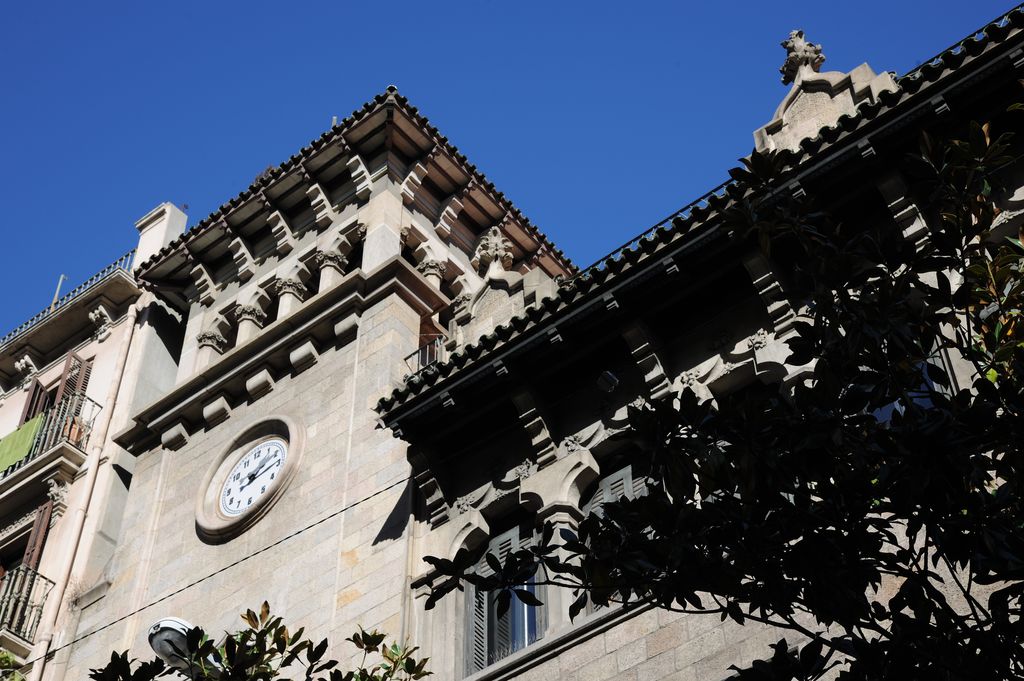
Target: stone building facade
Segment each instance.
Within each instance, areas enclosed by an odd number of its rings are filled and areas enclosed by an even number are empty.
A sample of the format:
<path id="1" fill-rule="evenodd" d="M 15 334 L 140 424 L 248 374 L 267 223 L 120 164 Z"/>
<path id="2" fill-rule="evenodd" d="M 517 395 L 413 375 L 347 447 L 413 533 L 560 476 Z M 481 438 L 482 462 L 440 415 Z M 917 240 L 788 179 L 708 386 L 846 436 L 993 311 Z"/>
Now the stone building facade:
<path id="1" fill-rule="evenodd" d="M 26 656 L 33 679 L 82 678 L 116 649 L 147 657 L 149 626 L 160 617 L 175 615 L 215 632 L 236 628 L 237 612 L 268 599 L 276 612 L 347 655 L 340 642 L 359 624 L 420 645 L 439 679 L 726 679 L 729 665 L 760 657 L 779 636 L 771 630 L 639 606 L 590 612 L 570 622 L 567 593 L 549 590 L 540 609 L 516 607 L 502 618 L 473 590 L 450 596 L 428 612 L 421 603 L 433 575 L 422 559 L 486 545 L 499 553 L 532 541 L 543 522 L 571 525 L 609 496 L 640 493 L 643 476 L 622 433 L 628 404 L 690 387 L 710 399 L 759 381 L 787 386 L 807 370 L 787 363 L 784 343 L 801 306 L 786 295 L 786 276 L 767 256 L 721 228 L 720 213 L 747 191 L 738 181 L 723 184 L 590 267 L 579 270 L 398 92 L 391 88 L 336 125 L 187 232 L 177 210 L 165 205 L 140 222 L 140 248 L 127 297 L 108 305 L 110 339 L 80 342 L 115 344 L 116 334 L 128 335 L 122 374 L 130 379 L 96 459 L 110 452 L 104 505 L 84 504 L 84 544 L 69 549 L 78 585 L 54 598 L 52 623 Z M 875 74 L 866 64 L 849 73 L 822 73 L 822 50 L 795 31 L 787 41 L 783 80 L 793 85 L 771 121 L 754 135 L 758 150 L 781 150 L 788 168 L 777 192 L 812 193 L 851 224 L 879 220 L 923 238 L 928 227 L 898 163 L 923 129 L 941 129 L 972 118 L 992 118 L 1017 96 L 1014 83 L 1021 77 L 1024 13 L 1016 10 L 906 75 Z M 26 392 L 12 356 L 0 362 L 9 400 Z M 1020 223 L 1020 190 L 1003 212 L 1007 229 Z M 0 405 L 0 423 L 16 424 Z"/>

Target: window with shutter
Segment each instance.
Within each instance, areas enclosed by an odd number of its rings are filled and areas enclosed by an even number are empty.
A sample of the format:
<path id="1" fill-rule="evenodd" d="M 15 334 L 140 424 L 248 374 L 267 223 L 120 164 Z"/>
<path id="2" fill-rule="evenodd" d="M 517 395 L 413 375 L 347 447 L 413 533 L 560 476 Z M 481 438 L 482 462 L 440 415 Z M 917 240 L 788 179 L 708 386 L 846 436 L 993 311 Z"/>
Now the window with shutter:
<path id="1" fill-rule="evenodd" d="M 34 418 L 38 415 L 42 413 L 52 405 L 53 399 L 53 393 L 47 391 L 44 385 L 36 379 L 33 379 L 29 391 L 19 426 Z"/>
<path id="2" fill-rule="evenodd" d="M 22 564 L 33 570 L 37 571 L 48 532 L 52 514 L 53 500 L 48 500 L 39 507 L 28 541 L 22 562 Z"/>
<path id="3" fill-rule="evenodd" d="M 92 361 L 83 359 L 76 354 L 72 353 L 67 358 L 57 390 L 56 403 L 60 404 L 66 399 L 74 395 L 84 395 L 88 385 L 92 367 Z"/>
<path id="4" fill-rule="evenodd" d="M 583 505 L 581 509 L 584 514 L 599 513 L 601 505 L 609 501 L 613 501 L 623 497 L 633 499 L 645 495 L 645 486 L 644 477 L 640 475 L 634 476 L 632 466 L 627 465 L 600 479 L 591 496 Z"/>
<path id="5" fill-rule="evenodd" d="M 471 587 L 467 590 L 468 614 L 468 627 L 466 665 L 466 675 L 479 671 L 538 640 L 542 632 L 542 617 L 541 608 L 528 606 L 514 597 L 508 610 L 498 617 L 494 593 L 480 592 Z M 511 552 L 528 546 L 532 539 L 523 536 L 518 526 L 491 539 L 486 553 L 493 553 L 502 564 Z M 478 574 L 489 576 L 494 572 L 482 557 L 477 567 Z M 536 594 L 536 586 L 529 585 L 525 589 Z"/>

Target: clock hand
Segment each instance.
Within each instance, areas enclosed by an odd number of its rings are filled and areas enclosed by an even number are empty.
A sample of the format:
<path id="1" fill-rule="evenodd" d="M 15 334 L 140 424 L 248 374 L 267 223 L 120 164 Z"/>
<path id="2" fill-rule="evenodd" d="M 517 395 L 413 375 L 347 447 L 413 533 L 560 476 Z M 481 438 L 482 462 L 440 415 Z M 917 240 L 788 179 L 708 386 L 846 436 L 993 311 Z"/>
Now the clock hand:
<path id="1" fill-rule="evenodd" d="M 240 486 L 239 491 L 243 490 L 250 484 L 255 481 L 256 478 L 259 477 L 266 468 L 266 465 L 271 457 L 267 455 L 264 460 L 260 462 L 258 469 L 254 472 L 248 475 L 248 481 L 244 484 Z"/>

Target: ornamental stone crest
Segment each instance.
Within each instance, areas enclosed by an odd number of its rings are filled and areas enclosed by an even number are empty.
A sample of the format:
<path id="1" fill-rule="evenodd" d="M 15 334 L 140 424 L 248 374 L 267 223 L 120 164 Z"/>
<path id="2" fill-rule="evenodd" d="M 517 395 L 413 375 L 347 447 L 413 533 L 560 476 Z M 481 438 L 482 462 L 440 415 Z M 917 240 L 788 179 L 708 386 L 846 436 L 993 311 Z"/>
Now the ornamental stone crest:
<path id="1" fill-rule="evenodd" d="M 481 268 L 489 267 L 492 262 L 496 262 L 504 269 L 509 269 L 512 264 L 512 244 L 501 232 L 498 227 L 492 227 L 480 238 L 473 260 L 474 265 Z"/>
<path id="2" fill-rule="evenodd" d="M 787 85 L 794 82 L 803 77 L 807 68 L 817 74 L 825 60 L 821 46 L 807 41 L 802 30 L 795 30 L 790 32 L 789 37 L 780 45 L 787 50 L 787 59 L 779 70 L 782 75 L 782 83 Z"/>

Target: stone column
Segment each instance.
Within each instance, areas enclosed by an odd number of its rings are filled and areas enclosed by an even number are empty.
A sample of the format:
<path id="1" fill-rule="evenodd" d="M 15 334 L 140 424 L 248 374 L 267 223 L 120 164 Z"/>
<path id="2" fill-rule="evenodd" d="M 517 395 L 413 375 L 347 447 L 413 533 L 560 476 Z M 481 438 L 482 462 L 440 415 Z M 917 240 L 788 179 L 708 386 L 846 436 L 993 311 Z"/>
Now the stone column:
<path id="1" fill-rule="evenodd" d="M 307 289 L 300 279 L 296 278 L 286 278 L 278 280 L 276 287 L 279 297 L 279 311 L 278 318 L 284 318 L 295 312 L 305 299 Z"/>
<path id="2" fill-rule="evenodd" d="M 571 628 L 572 624 L 569 617 L 569 606 L 576 599 L 571 589 L 548 586 L 541 597 L 547 608 L 547 620 L 544 634 L 544 638 L 548 638 Z M 552 503 L 539 510 L 537 516 L 539 521 L 552 523 L 555 527 L 556 538 L 560 529 L 568 529 L 575 532 L 582 517 L 581 513 L 578 508 L 566 503 Z M 564 563 L 569 559 L 568 553 L 560 549 L 556 554 L 557 559 Z"/>
<path id="3" fill-rule="evenodd" d="M 314 257 L 314 263 L 320 270 L 320 280 L 318 292 L 322 292 L 330 289 L 337 285 L 345 277 L 344 270 L 348 263 L 348 257 L 345 253 L 324 251 L 317 251 Z"/>
<path id="4" fill-rule="evenodd" d="M 442 281 L 447 267 L 446 262 L 432 258 L 424 259 L 424 260 L 417 265 L 417 269 L 434 288 L 440 290 Z"/>
<path id="5" fill-rule="evenodd" d="M 260 306 L 251 304 L 249 305 L 238 305 L 234 310 L 234 315 L 238 324 L 237 337 L 237 344 L 240 345 L 246 342 L 257 334 L 263 327 L 266 318 L 266 314 Z"/>
<path id="6" fill-rule="evenodd" d="M 227 343 L 226 339 L 220 331 L 216 330 L 209 330 L 199 333 L 196 338 L 198 349 L 196 364 L 197 371 L 200 371 L 208 366 L 225 350 Z"/>

